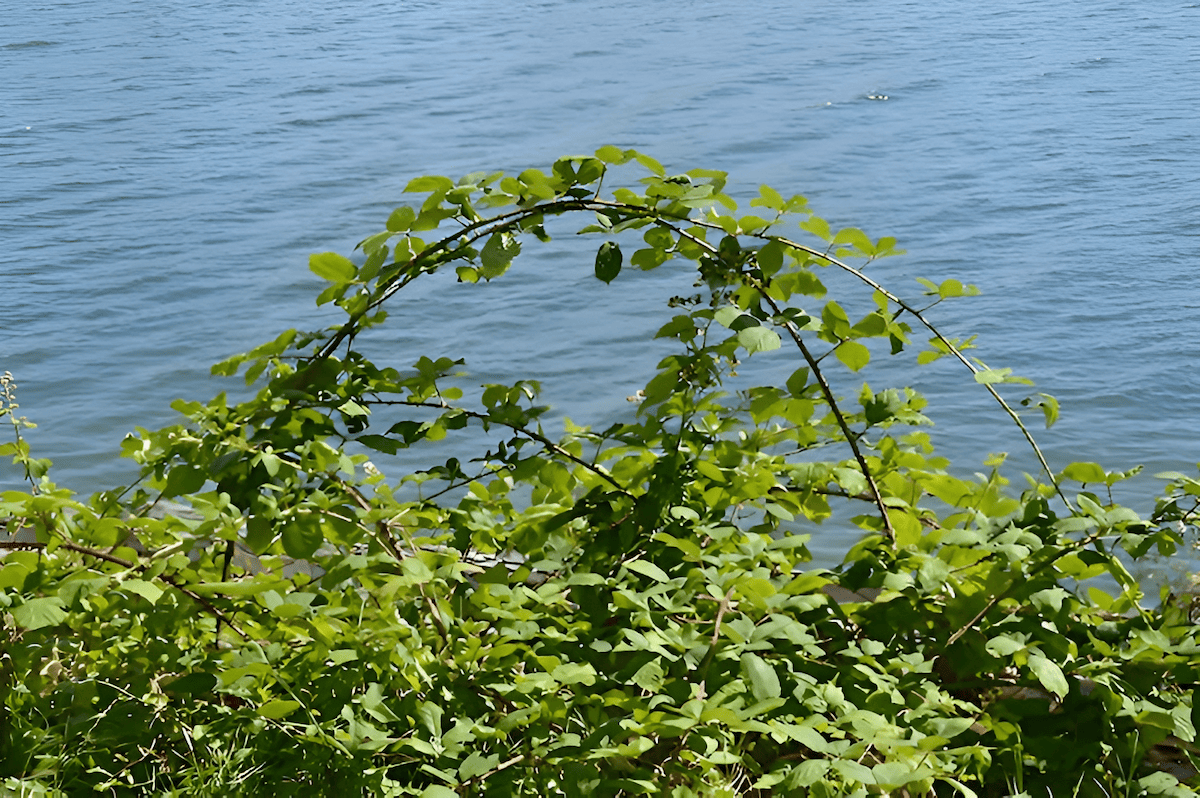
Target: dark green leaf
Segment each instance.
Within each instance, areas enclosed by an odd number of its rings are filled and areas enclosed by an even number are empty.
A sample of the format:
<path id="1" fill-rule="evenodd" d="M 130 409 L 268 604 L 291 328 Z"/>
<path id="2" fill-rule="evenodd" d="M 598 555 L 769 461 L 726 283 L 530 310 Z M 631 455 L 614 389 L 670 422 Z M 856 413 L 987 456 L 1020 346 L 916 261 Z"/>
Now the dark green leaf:
<path id="1" fill-rule="evenodd" d="M 597 253 L 595 260 L 595 276 L 607 284 L 611 283 L 621 272 L 623 257 L 619 246 L 614 242 L 609 241 L 602 244 Z"/>

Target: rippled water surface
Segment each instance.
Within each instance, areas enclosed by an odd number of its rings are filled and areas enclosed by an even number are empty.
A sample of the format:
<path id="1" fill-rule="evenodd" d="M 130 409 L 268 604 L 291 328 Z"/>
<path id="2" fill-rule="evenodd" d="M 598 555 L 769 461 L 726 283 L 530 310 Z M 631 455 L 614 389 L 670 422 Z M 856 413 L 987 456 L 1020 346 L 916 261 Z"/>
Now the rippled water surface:
<path id="1" fill-rule="evenodd" d="M 229 386 L 208 376 L 208 364 L 294 326 L 315 325 L 310 251 L 345 251 L 384 222 L 412 175 L 547 166 L 555 157 L 611 143 L 646 150 L 673 170 L 702 166 L 730 171 L 732 193 L 747 202 L 761 182 L 804 195 L 834 224 L 897 237 L 909 255 L 873 266 L 879 279 L 915 296 L 914 276 L 974 282 L 985 295 L 941 307 L 934 315 L 954 334 L 979 333 L 980 356 L 1030 377 L 1062 401 L 1064 420 L 1040 437 L 1055 467 L 1077 459 L 1186 470 L 1200 458 L 1200 110 L 1194 78 L 1200 68 L 1200 5 L 1154 0 L 1133 4 L 999 0 L 986 8 L 953 2 L 576 2 L 306 3 L 289 0 L 177 4 L 121 0 L 80 2 L 11 4 L 0 19 L 0 366 L 15 373 L 37 452 L 55 460 L 58 480 L 84 492 L 128 479 L 133 470 L 113 455 L 128 429 L 172 422 L 171 399 L 208 396 Z M 479 379 L 544 378 L 550 400 L 578 421 L 606 422 L 631 410 L 624 400 L 649 375 L 656 354 L 641 343 L 660 321 L 661 298 L 680 291 L 669 271 L 605 287 L 590 277 L 590 247 L 559 238 L 510 277 L 482 289 L 435 281 L 394 308 L 390 342 L 401 366 L 423 353 L 465 356 Z M 1033 468 L 1019 437 L 961 371 L 939 363 L 914 377 L 932 401 L 942 451 L 970 470 L 990 451 L 1011 451 L 1019 468 Z M 830 557 L 846 543 L 832 530 L 816 545 Z M 1134 496 L 1145 507 L 1156 487 L 1145 479 Z"/>

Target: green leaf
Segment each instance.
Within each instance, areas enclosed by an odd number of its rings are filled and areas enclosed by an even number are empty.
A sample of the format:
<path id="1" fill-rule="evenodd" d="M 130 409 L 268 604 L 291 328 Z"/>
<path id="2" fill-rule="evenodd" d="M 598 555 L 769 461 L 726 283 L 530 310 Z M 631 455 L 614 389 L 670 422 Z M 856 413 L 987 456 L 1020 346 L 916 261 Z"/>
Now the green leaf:
<path id="1" fill-rule="evenodd" d="M 784 210 L 785 202 L 781 195 L 774 189 L 765 184 L 760 186 L 760 197 L 750 202 L 751 206 L 759 206 L 780 212 Z"/>
<path id="2" fill-rule="evenodd" d="M 835 356 L 844 364 L 853 371 L 857 372 L 868 364 L 870 357 L 869 349 L 864 345 L 855 341 L 845 341 L 834 350 Z"/>
<path id="3" fill-rule="evenodd" d="M 602 161 L 612 164 L 623 164 L 629 161 L 633 157 L 628 152 L 612 145 L 605 145 L 596 150 L 595 156 Z"/>
<path id="4" fill-rule="evenodd" d="M 312 556 L 323 541 L 324 537 L 319 519 L 313 512 L 298 512 L 285 522 L 282 529 L 282 542 L 285 552 L 291 557 L 297 559 L 306 559 Z"/>
<path id="5" fill-rule="evenodd" d="M 771 665 L 754 653 L 746 652 L 741 657 L 742 674 L 750 681 L 754 696 L 757 702 L 780 697 L 781 693 L 781 686 L 777 673 Z"/>
<path id="6" fill-rule="evenodd" d="M 271 517 L 259 514 L 248 517 L 246 524 L 246 536 L 245 540 L 247 547 L 256 554 L 263 554 L 274 539 L 275 531 Z"/>
<path id="7" fill-rule="evenodd" d="M 737 334 L 737 342 L 751 354 L 778 349 L 781 347 L 781 340 L 779 335 L 773 330 L 767 327 L 755 326 L 740 330 Z"/>
<path id="8" fill-rule="evenodd" d="M 871 240 L 863 231 L 856 228 L 844 228 L 835 235 L 831 243 L 836 244 L 849 244 L 862 253 L 869 256 L 875 254 L 875 248 Z"/>
<path id="9" fill-rule="evenodd" d="M 630 681 L 645 691 L 653 693 L 659 691 L 664 683 L 665 672 L 658 659 L 652 659 L 644 665 L 631 677 Z"/>
<path id="10" fill-rule="evenodd" d="M 829 334 L 839 339 L 847 338 L 850 334 L 851 328 L 847 314 L 837 302 L 829 301 L 824 307 L 821 314 L 822 322 Z"/>
<path id="11" fill-rule="evenodd" d="M 1021 401 L 1022 406 L 1035 406 L 1041 408 L 1045 417 L 1045 425 L 1048 430 L 1058 420 L 1059 414 L 1059 401 L 1054 397 L 1044 393 L 1037 393 L 1036 398 L 1032 396 Z"/>
<path id="12" fill-rule="evenodd" d="M 667 582 L 670 578 L 663 570 L 653 563 L 639 559 L 634 559 L 624 563 L 624 566 L 630 570 L 659 582 Z"/>
<path id="13" fill-rule="evenodd" d="M 607 241 L 600 246 L 595 259 L 595 277 L 609 285 L 619 274 L 622 268 L 623 257 L 619 247 L 615 242 Z"/>
<path id="14" fill-rule="evenodd" d="M 1061 471 L 1061 477 L 1083 483 L 1102 483 L 1106 482 L 1107 474 L 1099 464 L 1092 462 L 1076 462 L 1068 465 Z"/>
<path id="15" fill-rule="evenodd" d="M 478 274 L 486 280 L 491 280 L 504 274 L 520 251 L 520 242 L 507 233 L 497 232 L 491 236 L 480 252 L 480 258 L 481 266 Z"/>
<path id="16" fill-rule="evenodd" d="M 321 278 L 337 284 L 349 283 L 354 280 L 356 273 L 356 267 L 350 260 L 334 252 L 325 252 L 311 255 L 309 261 L 310 270 Z"/>
<path id="17" fill-rule="evenodd" d="M 459 793 L 448 787 L 441 785 L 430 785 L 420 793 L 419 798 L 459 798 Z"/>
<path id="18" fill-rule="evenodd" d="M 767 276 L 775 275 L 782 267 L 784 258 L 784 250 L 782 245 L 777 241 L 772 240 L 756 252 L 756 259 L 760 267 Z"/>
<path id="19" fill-rule="evenodd" d="M 301 707 L 300 702 L 292 700 L 283 700 L 277 699 L 268 702 L 259 707 L 257 711 L 260 716 L 271 719 L 279 719 L 293 712 Z"/>
<path id="20" fill-rule="evenodd" d="M 1069 689 L 1067 681 L 1058 665 L 1040 653 L 1030 653 L 1028 663 L 1031 670 L 1045 688 L 1059 698 L 1065 697 Z"/>
<path id="21" fill-rule="evenodd" d="M 807 221 L 800 223 L 800 228 L 826 241 L 830 241 L 833 236 L 829 226 L 825 220 L 815 216 L 811 216 Z"/>
<path id="22" fill-rule="evenodd" d="M 381 435 L 375 434 L 360 435 L 356 440 L 360 443 L 374 450 L 390 454 L 396 454 L 401 448 L 405 448 L 405 444 L 398 440 Z"/>
<path id="23" fill-rule="evenodd" d="M 34 630 L 45 627 L 59 624 L 66 618 L 62 600 L 56 597 L 42 597 L 28 600 L 22 604 L 11 609 L 11 613 L 17 625 L 28 630 Z"/>
<path id="24" fill-rule="evenodd" d="M 412 207 L 406 206 L 402 206 L 395 209 L 390 215 L 386 223 L 387 230 L 391 232 L 403 232 L 408 230 L 417 217 L 417 213 Z"/>
<path id="25" fill-rule="evenodd" d="M 189 590 L 199 595 L 219 595 L 237 597 L 245 597 L 257 595 L 278 588 L 285 583 L 279 580 L 265 579 L 261 577 L 257 579 L 234 580 L 192 584 L 186 585 Z"/>
<path id="26" fill-rule="evenodd" d="M 984 369 L 975 373 L 974 377 L 976 382 L 986 385 L 1001 383 L 1018 383 L 1032 385 L 1032 381 L 1021 377 L 1012 375 L 1012 368 L 1001 368 L 999 369 Z"/>
<path id="27" fill-rule="evenodd" d="M 661 177 L 666 173 L 661 164 L 656 160 L 639 152 L 633 152 L 633 158 L 640 164 L 654 174 Z"/>
<path id="28" fill-rule="evenodd" d="M 442 176 L 425 176 L 412 179 L 403 191 L 408 192 L 429 192 L 448 191 L 454 188 L 454 183 L 450 178 Z"/>
<path id="29" fill-rule="evenodd" d="M 472 752 L 459 767 L 458 772 L 460 779 L 468 780 L 484 774 L 493 769 L 499 762 L 499 754 L 494 754 L 486 756 L 478 752 Z"/>
<path id="30" fill-rule="evenodd" d="M 167 499 L 196 492 L 203 486 L 207 478 L 206 472 L 201 468 L 190 465 L 178 465 L 171 469 L 162 492 L 162 498 Z"/>
<path id="31" fill-rule="evenodd" d="M 163 589 L 152 582 L 145 581 L 140 579 L 127 579 L 120 583 L 123 590 L 127 590 L 141 596 L 146 599 L 152 604 L 156 603 L 163 593 Z"/>

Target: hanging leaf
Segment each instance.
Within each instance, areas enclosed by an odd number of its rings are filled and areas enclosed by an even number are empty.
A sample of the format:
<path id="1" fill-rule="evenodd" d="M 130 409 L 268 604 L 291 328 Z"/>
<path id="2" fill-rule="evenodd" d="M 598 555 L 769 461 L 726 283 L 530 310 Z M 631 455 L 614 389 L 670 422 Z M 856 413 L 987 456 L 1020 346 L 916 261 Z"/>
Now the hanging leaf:
<path id="1" fill-rule="evenodd" d="M 620 248 L 615 242 L 608 241 L 602 244 L 597 253 L 595 261 L 595 276 L 608 285 L 617 277 L 621 270 L 623 258 Z"/>
<path id="2" fill-rule="evenodd" d="M 491 236 L 480 252 L 481 266 L 477 273 L 486 280 L 494 279 L 504 274 L 520 251 L 520 243 L 510 233 L 498 232 Z"/>

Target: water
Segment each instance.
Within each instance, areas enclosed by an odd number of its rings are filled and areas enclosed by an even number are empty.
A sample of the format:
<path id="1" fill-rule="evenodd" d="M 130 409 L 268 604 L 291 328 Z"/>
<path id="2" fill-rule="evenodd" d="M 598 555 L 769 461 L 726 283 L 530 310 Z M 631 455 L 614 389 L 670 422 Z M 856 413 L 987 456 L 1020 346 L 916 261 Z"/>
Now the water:
<path id="1" fill-rule="evenodd" d="M 85 492 L 130 479 L 131 466 L 113 455 L 127 430 L 173 422 L 172 398 L 205 398 L 232 385 L 208 376 L 208 365 L 295 326 L 315 326 L 316 280 L 305 267 L 310 251 L 346 252 L 383 222 L 413 175 L 547 166 L 555 157 L 613 143 L 646 151 L 675 171 L 700 166 L 729 170 L 735 196 L 747 203 L 761 182 L 804 195 L 832 223 L 897 237 L 909 255 L 871 267 L 883 282 L 916 296 L 915 276 L 974 282 L 985 296 L 942 306 L 933 315 L 952 334 L 980 333 L 980 357 L 1029 377 L 1062 400 L 1064 420 L 1039 436 L 1054 467 L 1084 458 L 1115 467 L 1188 470 L 1200 457 L 1200 268 L 1200 113 L 1192 78 L 1200 64 L 1200 5 L 1154 0 L 1132 5 L 1001 0 L 986 9 L 952 2 L 697 2 L 667 7 L 621 0 L 603 2 L 303 3 L 296 0 L 179 4 L 118 0 L 98 6 L 81 0 L 8 7 L 0 23 L 0 368 L 15 372 L 36 453 L 54 459 L 58 481 Z M 466 356 L 479 380 L 543 377 L 550 400 L 578 421 L 603 423 L 630 411 L 624 400 L 650 374 L 655 354 L 641 343 L 658 322 L 659 297 L 680 291 L 667 272 L 607 288 L 589 277 L 591 253 L 570 239 L 534 247 L 523 271 L 482 290 L 436 281 L 393 308 L 390 336 L 400 366 L 422 354 Z M 990 451 L 1010 451 L 1018 468 L 1035 468 L 1018 435 L 961 370 L 941 363 L 908 377 L 931 397 L 942 451 L 970 470 Z M 847 537 L 832 529 L 817 541 L 818 556 L 837 560 Z M 1144 478 L 1126 496 L 1145 509 L 1157 487 Z"/>

